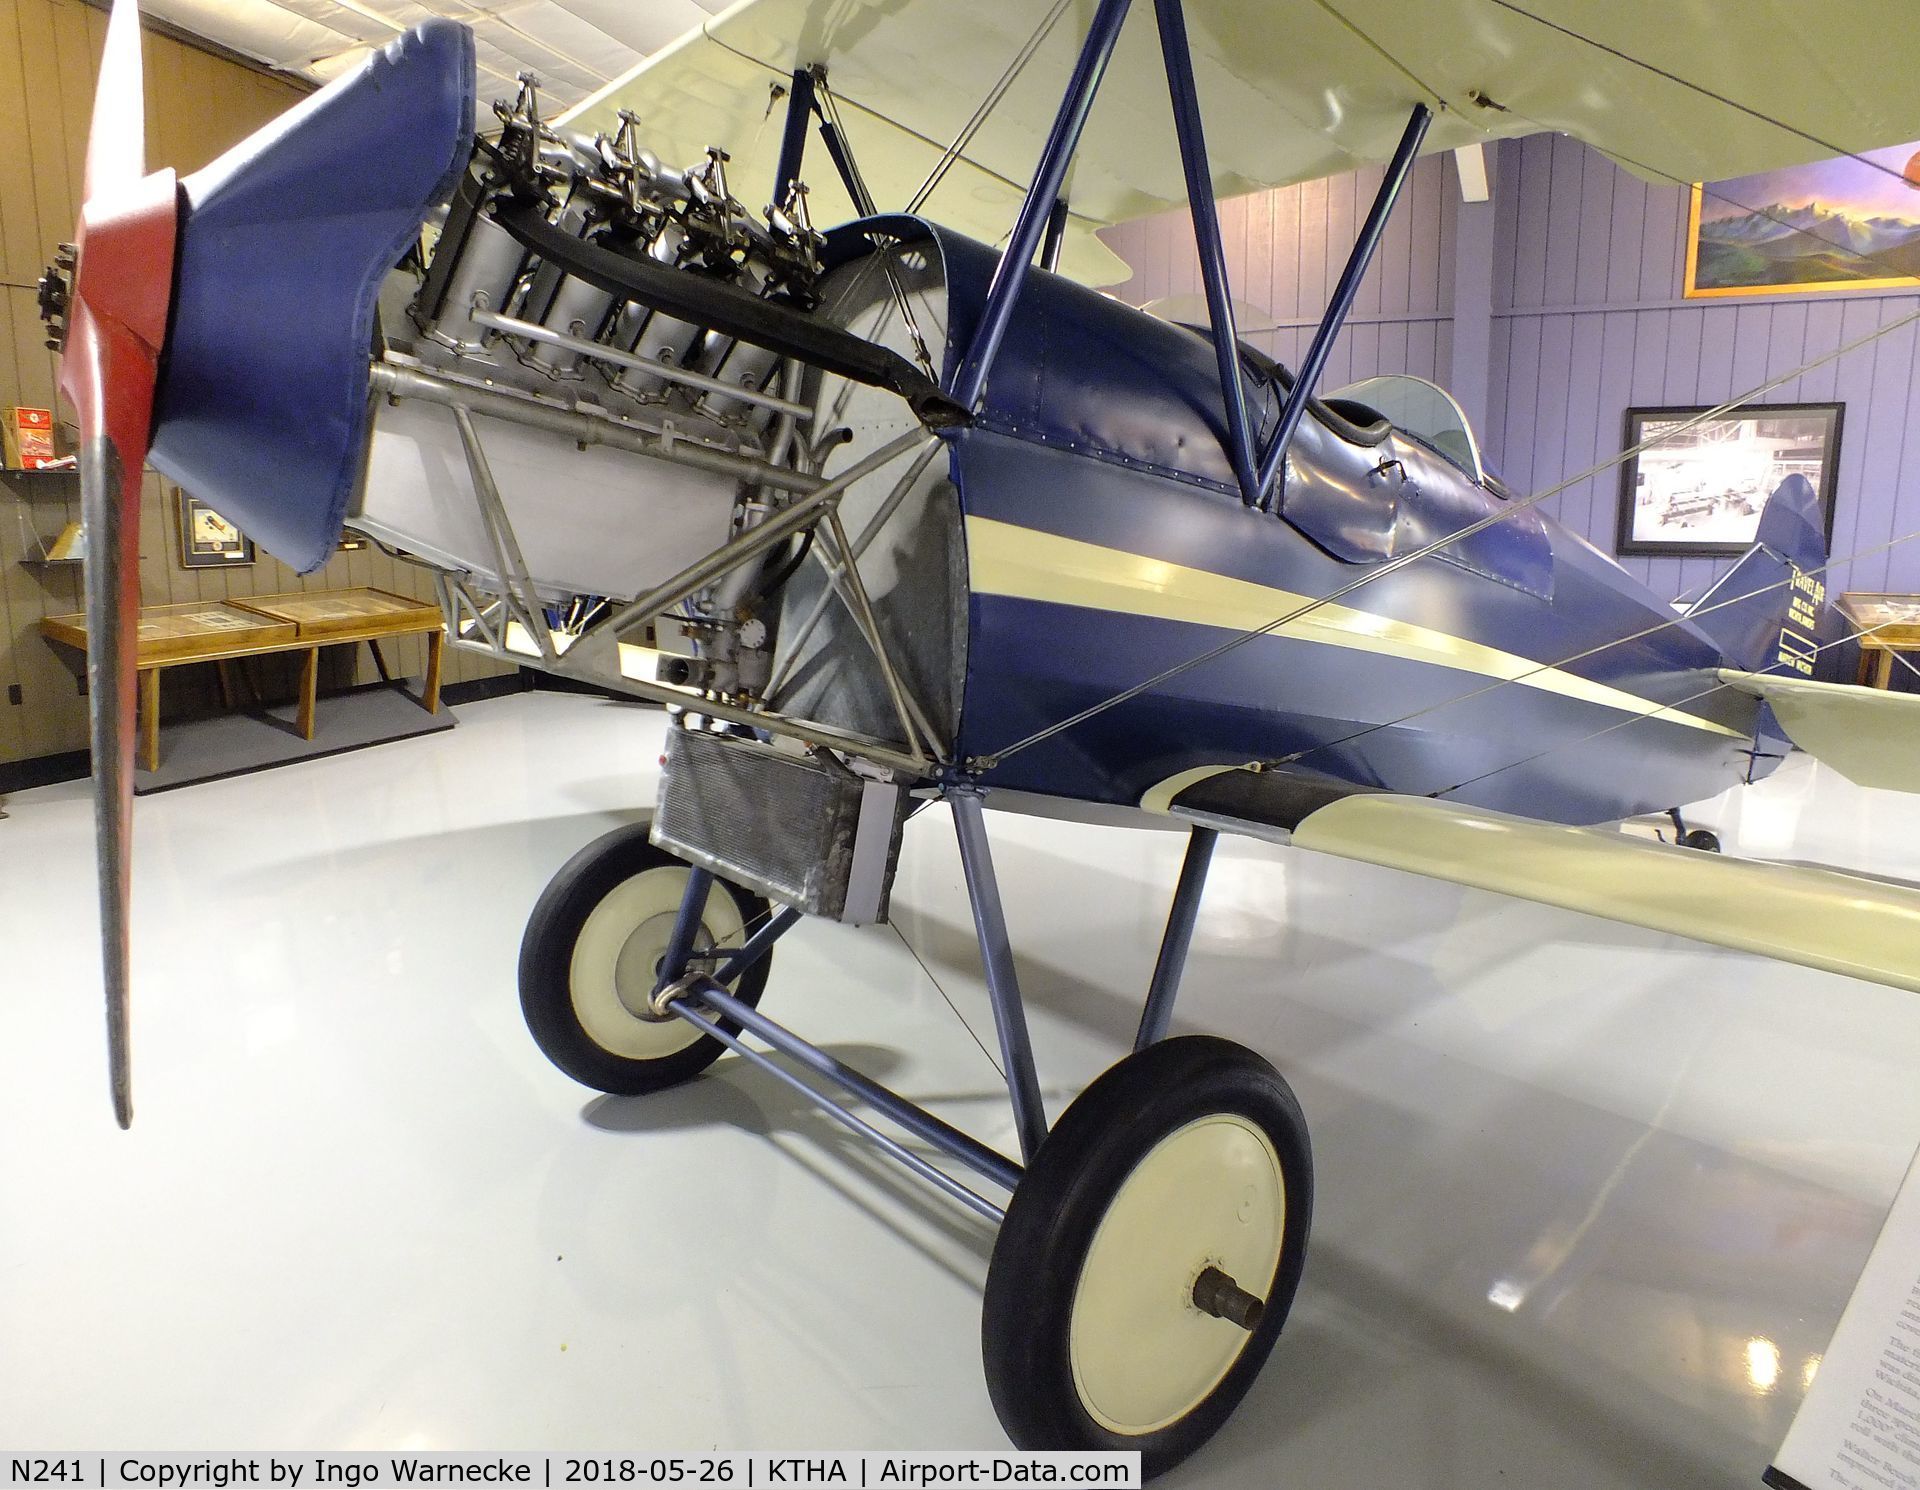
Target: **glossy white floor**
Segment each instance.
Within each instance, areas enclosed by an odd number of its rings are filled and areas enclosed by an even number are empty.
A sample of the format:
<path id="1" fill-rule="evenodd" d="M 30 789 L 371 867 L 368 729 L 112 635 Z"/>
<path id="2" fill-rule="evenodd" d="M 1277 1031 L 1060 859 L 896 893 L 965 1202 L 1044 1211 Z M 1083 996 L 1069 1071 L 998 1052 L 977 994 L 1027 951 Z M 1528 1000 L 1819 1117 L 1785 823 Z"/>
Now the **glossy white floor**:
<path id="1" fill-rule="evenodd" d="M 662 715 L 578 698 L 535 694 L 466 707 L 453 733 L 144 799 L 138 806 L 137 1125 L 121 1135 L 107 1113 L 94 959 L 89 819 L 79 785 L 14 796 L 0 850 L 0 1446 L 62 1448 L 871 1448 L 999 1445 L 979 1368 L 976 1318 L 991 1235 L 732 1058 L 686 1089 L 647 1100 L 596 1099 L 546 1066 L 521 1029 L 512 980 L 523 915 L 571 852 L 650 800 Z M 1229 1034 L 1266 1052 L 1290 1075 L 1312 1124 L 1319 1172 L 1314 1249 L 1288 1335 L 1239 1417 L 1173 1485 L 1752 1486 L 1784 1432 L 1920 1134 L 1920 1005 L 1906 995 L 1249 841 L 1225 843 L 1217 860 L 1177 1024 Z M 1008 1139 L 948 818 L 936 809 L 911 825 L 889 929 L 804 925 L 778 951 L 768 1009 L 936 1109 Z M 990 816 L 1049 1102 L 1057 1107 L 1126 1046 L 1181 850 L 1181 839 Z M 1920 875 L 1920 813 L 1907 800 L 1855 791 L 1799 759 L 1766 787 L 1703 814 L 1742 851 Z"/>

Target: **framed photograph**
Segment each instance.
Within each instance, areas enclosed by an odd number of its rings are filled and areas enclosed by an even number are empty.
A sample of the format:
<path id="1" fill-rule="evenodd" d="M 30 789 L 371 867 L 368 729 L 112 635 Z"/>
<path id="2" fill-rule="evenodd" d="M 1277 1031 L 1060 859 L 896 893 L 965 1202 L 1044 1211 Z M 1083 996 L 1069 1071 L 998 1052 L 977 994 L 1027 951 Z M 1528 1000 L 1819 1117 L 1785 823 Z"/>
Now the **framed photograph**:
<path id="1" fill-rule="evenodd" d="M 1920 286 L 1920 141 L 1764 173 L 1693 186 L 1683 290 L 1688 299 Z"/>
<path id="2" fill-rule="evenodd" d="M 182 567 L 188 568 L 243 567 L 256 562 L 255 544 L 240 530 L 198 499 L 181 490 L 177 494 Z"/>
<path id="3" fill-rule="evenodd" d="M 1708 421 L 1648 448 L 1623 463 L 1616 549 L 1622 555 L 1738 556 L 1753 543 L 1765 501 L 1788 475 L 1804 474 L 1820 496 L 1825 534 L 1830 540 L 1834 516 L 1833 497 L 1844 408 L 1842 404 L 1753 405 L 1728 416 Z M 1622 448 L 1632 449 L 1708 411 L 1705 407 L 1628 409 Z"/>

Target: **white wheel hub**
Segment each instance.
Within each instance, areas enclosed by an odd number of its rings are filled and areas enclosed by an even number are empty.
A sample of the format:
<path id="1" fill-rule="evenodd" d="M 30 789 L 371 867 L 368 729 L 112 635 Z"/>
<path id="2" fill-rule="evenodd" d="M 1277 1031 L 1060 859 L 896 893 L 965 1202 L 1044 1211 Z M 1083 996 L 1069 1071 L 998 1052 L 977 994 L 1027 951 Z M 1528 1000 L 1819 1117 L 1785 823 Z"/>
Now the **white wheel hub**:
<path id="1" fill-rule="evenodd" d="M 1283 1169 L 1270 1139 L 1256 1124 L 1234 1113 L 1199 1118 L 1161 1139 L 1123 1180 L 1093 1238 L 1076 1285 L 1070 1318 L 1069 1351 L 1076 1391 L 1088 1415 L 1111 1432 L 1137 1437 L 1180 1421 L 1225 1379 L 1250 1337 L 1239 1325 L 1200 1311 L 1193 1300 L 1193 1284 L 1205 1267 L 1215 1267 L 1264 1300 L 1276 1275 L 1284 1242 L 1286 1204 Z"/>
<path id="2" fill-rule="evenodd" d="M 575 942 L 569 968 L 569 990 L 574 1013 L 586 1035 L 609 1054 L 630 1060 L 653 1060 L 669 1056 L 694 1044 L 702 1033 L 679 1018 L 655 1019 L 648 1011 L 648 1002 L 669 944 L 688 878 L 686 868 L 664 866 L 642 871 L 614 887 L 590 912 Z M 712 886 L 695 943 L 696 954 L 740 944 L 745 926 L 736 902 L 721 885 Z"/>

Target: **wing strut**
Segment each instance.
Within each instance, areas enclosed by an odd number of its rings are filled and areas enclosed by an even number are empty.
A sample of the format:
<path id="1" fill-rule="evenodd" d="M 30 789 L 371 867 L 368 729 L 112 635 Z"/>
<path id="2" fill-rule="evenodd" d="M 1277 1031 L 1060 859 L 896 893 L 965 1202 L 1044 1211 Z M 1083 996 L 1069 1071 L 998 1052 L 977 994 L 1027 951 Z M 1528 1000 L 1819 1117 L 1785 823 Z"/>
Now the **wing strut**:
<path id="1" fill-rule="evenodd" d="M 1255 435 L 1249 424 L 1237 330 L 1197 91 L 1193 75 L 1182 0 L 1155 0 L 1163 59 L 1187 189 L 1190 215 L 1196 240 L 1225 407 L 1230 461 L 1246 505 L 1258 505 L 1267 483 L 1256 480 Z M 1295 387 L 1296 398 L 1307 380 L 1303 378 Z M 1283 420 L 1282 432 L 1292 432 Z"/>
<path id="2" fill-rule="evenodd" d="M 1257 474 L 1257 504 L 1264 506 L 1335 339 L 1346 318 L 1432 120 L 1432 111 L 1423 103 L 1416 103 L 1371 209 L 1307 353 L 1299 367 L 1278 424 Z M 1220 320 L 1215 312 L 1215 334 L 1218 339 Z M 1224 264 L 1219 271 L 1224 295 Z"/>
<path id="3" fill-rule="evenodd" d="M 978 403 L 1055 201 L 1059 198 L 1069 166 L 1128 11 L 1130 0 L 1101 0 L 1001 259 L 991 281 L 975 334 L 955 378 L 952 395 L 964 410 L 972 411 Z"/>
<path id="4" fill-rule="evenodd" d="M 1221 382 L 1228 454 L 1246 505 L 1266 508 L 1290 443 L 1427 134 L 1434 113 L 1424 101 L 1415 103 L 1370 211 L 1286 399 L 1277 427 L 1263 455 L 1249 417 L 1239 343 L 1182 0 L 1154 0 L 1160 41 Z M 977 327 L 950 389 L 954 401 L 970 412 L 978 404 L 1035 253 L 1045 242 L 1048 265 L 1057 257 L 1059 229 L 1064 219 L 1063 182 L 1130 7 L 1130 0 L 1101 0 L 988 290 Z"/>

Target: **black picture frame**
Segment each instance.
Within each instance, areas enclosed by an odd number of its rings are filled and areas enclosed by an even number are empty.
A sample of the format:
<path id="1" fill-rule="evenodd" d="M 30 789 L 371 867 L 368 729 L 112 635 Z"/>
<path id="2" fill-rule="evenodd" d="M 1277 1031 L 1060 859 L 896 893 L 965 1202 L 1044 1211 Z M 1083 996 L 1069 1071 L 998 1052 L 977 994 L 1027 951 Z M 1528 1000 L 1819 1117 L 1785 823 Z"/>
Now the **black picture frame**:
<path id="1" fill-rule="evenodd" d="M 1821 502 L 1823 534 L 1830 543 L 1844 418 L 1843 402 L 1751 405 L 1702 424 L 1671 443 L 1654 445 L 1622 462 L 1615 545 L 1616 554 L 1677 557 L 1737 557 L 1750 548 L 1764 503 L 1782 479 L 1796 471 L 1809 475 Z M 1626 409 L 1622 449 L 1635 450 L 1664 424 L 1680 423 L 1711 411 L 1712 406 L 1663 406 Z M 1698 539 L 1680 536 L 1690 528 L 1705 530 Z"/>
<path id="2" fill-rule="evenodd" d="M 256 549 L 253 541 L 199 499 L 180 489 L 176 494 L 181 568 L 190 569 L 245 567 L 256 563 Z"/>

